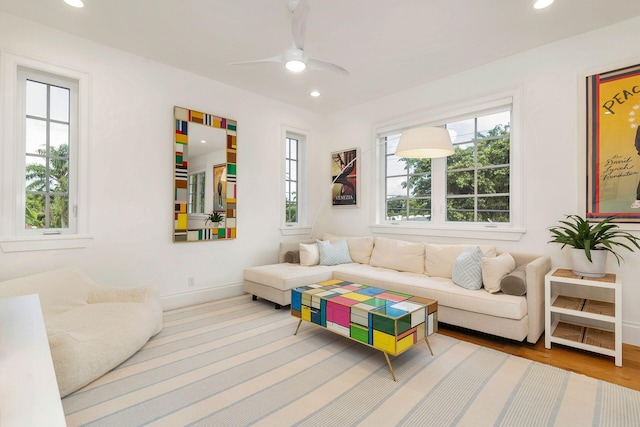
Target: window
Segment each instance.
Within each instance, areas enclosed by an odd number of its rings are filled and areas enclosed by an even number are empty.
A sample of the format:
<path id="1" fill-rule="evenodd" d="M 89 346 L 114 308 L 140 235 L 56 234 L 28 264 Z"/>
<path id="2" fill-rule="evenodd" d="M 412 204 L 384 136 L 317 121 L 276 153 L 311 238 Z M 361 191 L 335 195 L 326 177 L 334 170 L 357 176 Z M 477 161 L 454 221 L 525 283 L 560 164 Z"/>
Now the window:
<path id="1" fill-rule="evenodd" d="M 465 111 L 454 110 L 456 114 L 446 115 L 436 121 L 423 121 L 400 126 L 388 126 L 377 133 L 382 152 L 381 173 L 381 205 L 379 209 L 379 225 L 406 227 L 413 233 L 417 229 L 432 230 L 422 233 L 446 235 L 452 230 L 488 230 L 500 232 L 508 230 L 520 233 L 520 197 L 512 190 L 519 187 L 520 179 L 519 175 L 518 146 L 512 135 L 512 122 L 518 114 L 512 97 L 480 104 Z M 446 158 L 430 159 L 413 159 L 399 158 L 394 155 L 402 130 L 422 126 L 442 126 L 449 130 L 455 150 L 454 154 Z M 507 239 L 515 239 L 515 235 L 503 237 Z M 380 228 L 374 231 L 386 232 Z"/>
<path id="2" fill-rule="evenodd" d="M 298 202 L 298 170 L 299 162 L 298 157 L 300 140 L 296 136 L 288 134 L 286 138 L 285 147 L 285 222 L 288 224 L 293 224 L 298 222 L 298 213 L 299 209 Z"/>
<path id="3" fill-rule="evenodd" d="M 196 213 L 205 214 L 205 170 L 188 175 L 188 198 L 187 209 L 190 214 Z"/>
<path id="4" fill-rule="evenodd" d="M 283 196 L 281 200 L 282 208 L 281 233 L 285 235 L 301 235 L 309 233 L 311 228 L 307 223 L 306 198 L 306 146 L 308 142 L 308 133 L 303 130 L 282 126 L 282 133 L 283 147 L 282 156 Z"/>
<path id="5" fill-rule="evenodd" d="M 3 76 L 1 89 L 4 112 L 3 125 L 6 136 L 3 141 L 4 165 L 1 176 L 5 190 L 1 195 L 0 247 L 4 252 L 85 247 L 89 242 L 86 199 L 88 176 L 88 167 L 80 167 L 80 163 L 86 166 L 88 159 L 88 75 L 61 67 L 2 52 L 0 64 Z"/>
<path id="6" fill-rule="evenodd" d="M 28 230 L 48 230 L 47 232 L 75 232 L 74 206 L 75 202 L 75 182 L 71 175 L 76 171 L 71 162 L 77 131 L 77 104 L 78 82 L 22 68 L 18 72 L 18 80 L 20 99 L 24 104 L 21 120 L 21 132 L 24 138 L 20 143 L 24 153 L 24 174 L 21 182 L 24 182 L 24 195 L 21 199 L 25 201 L 22 208 L 24 228 Z"/>

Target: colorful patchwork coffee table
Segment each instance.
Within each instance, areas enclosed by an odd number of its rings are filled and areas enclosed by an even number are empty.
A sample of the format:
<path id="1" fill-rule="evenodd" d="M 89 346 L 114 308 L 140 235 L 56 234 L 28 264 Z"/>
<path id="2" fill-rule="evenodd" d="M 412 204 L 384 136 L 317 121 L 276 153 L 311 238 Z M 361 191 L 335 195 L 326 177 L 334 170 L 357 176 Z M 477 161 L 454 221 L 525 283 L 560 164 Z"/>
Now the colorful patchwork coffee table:
<path id="1" fill-rule="evenodd" d="M 424 339 L 432 355 L 434 355 L 427 337 L 437 331 L 437 301 L 429 299 L 339 280 L 331 280 L 292 289 L 291 304 L 291 314 L 300 319 L 294 334 L 296 336 L 303 320 L 310 322 L 379 350 L 384 354 L 394 381 L 397 381 L 388 355 L 396 356 L 406 351 Z"/>

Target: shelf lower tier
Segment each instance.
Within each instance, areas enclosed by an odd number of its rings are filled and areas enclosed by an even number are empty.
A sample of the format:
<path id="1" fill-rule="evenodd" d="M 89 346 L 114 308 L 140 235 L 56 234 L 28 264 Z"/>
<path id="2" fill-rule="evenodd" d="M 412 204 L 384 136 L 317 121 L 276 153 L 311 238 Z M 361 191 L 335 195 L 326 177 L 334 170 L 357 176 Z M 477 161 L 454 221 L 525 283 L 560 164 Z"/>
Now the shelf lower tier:
<path id="1" fill-rule="evenodd" d="M 550 341 L 556 343 L 570 346 L 610 356 L 615 356 L 615 332 L 592 327 L 565 322 L 558 322 L 552 329 Z"/>

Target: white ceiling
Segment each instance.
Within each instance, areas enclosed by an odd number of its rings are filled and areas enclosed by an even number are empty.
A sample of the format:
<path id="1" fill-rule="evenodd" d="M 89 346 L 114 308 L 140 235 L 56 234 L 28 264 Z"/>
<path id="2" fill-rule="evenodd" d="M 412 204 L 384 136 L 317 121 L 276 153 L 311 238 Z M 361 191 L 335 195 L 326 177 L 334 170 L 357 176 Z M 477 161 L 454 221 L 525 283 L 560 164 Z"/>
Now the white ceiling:
<path id="1" fill-rule="evenodd" d="M 351 71 L 349 77 L 308 70 L 300 74 L 292 74 L 276 63 L 265 63 L 252 66 L 231 66 L 226 64 L 276 56 L 291 46 L 291 14 L 282 0 L 85 0 L 85 9 L 72 9 L 59 0 L 0 0 L 0 10 L 29 19 L 225 83 L 297 106 L 324 113 L 362 103 L 557 40 L 622 21 L 640 15 L 640 0 L 558 0 L 549 8 L 538 11 L 531 8 L 532 0 L 313 0 L 307 23 L 305 54 L 338 64 Z M 323 94 L 318 98 L 310 98 L 309 93 L 314 88 Z"/>

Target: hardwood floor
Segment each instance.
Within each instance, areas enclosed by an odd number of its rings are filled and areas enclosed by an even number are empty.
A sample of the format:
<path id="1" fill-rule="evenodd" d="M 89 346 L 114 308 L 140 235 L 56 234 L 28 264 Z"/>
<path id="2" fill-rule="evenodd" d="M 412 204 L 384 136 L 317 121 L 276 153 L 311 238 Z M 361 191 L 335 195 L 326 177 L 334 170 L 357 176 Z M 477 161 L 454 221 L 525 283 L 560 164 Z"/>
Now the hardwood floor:
<path id="1" fill-rule="evenodd" d="M 613 357 L 601 355 L 555 344 L 549 350 L 544 347 L 544 334 L 535 345 L 525 341 L 521 343 L 444 324 L 439 324 L 439 333 L 500 351 L 588 376 L 640 391 L 640 347 L 623 344 L 623 354 L 622 367 L 615 366 Z"/>

